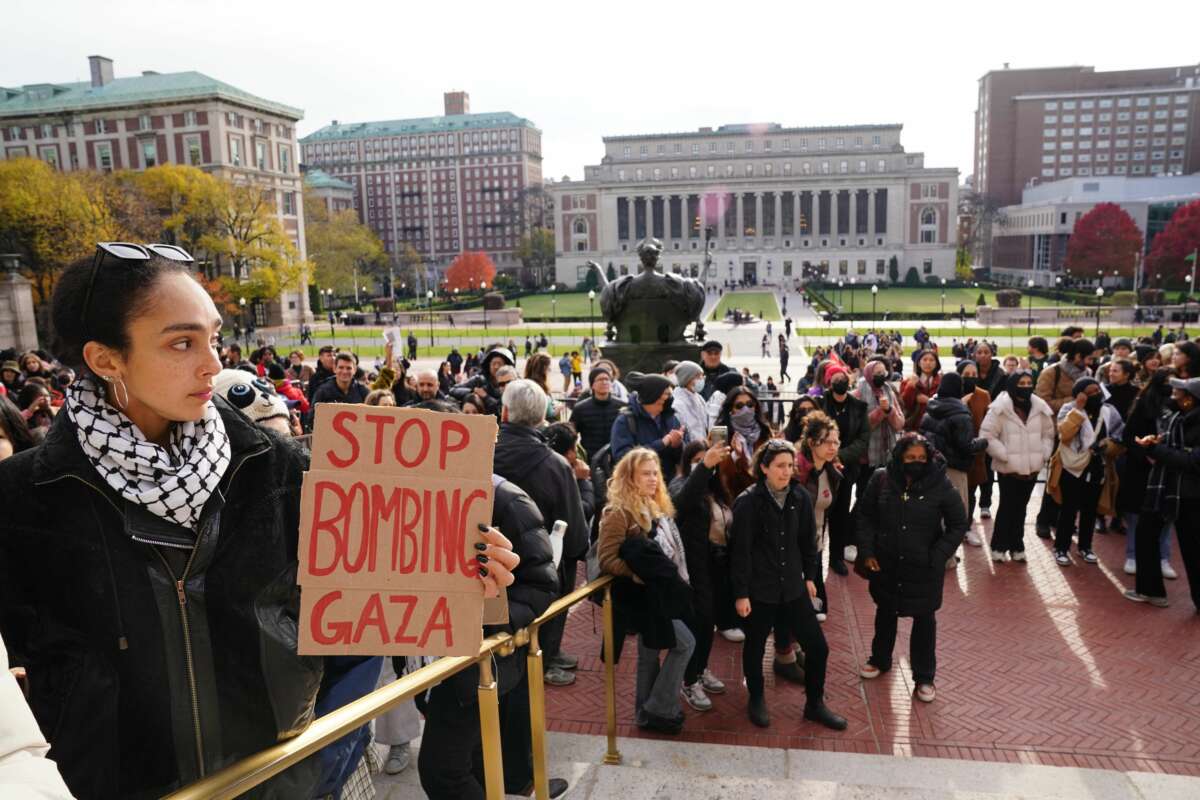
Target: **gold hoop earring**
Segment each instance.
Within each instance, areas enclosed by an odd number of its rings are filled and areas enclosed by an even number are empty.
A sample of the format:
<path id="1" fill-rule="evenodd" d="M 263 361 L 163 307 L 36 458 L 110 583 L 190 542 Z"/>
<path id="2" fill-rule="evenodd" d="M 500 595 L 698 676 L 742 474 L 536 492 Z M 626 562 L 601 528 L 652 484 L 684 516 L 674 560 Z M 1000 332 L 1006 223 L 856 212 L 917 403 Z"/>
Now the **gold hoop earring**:
<path id="1" fill-rule="evenodd" d="M 112 393 L 112 399 L 119 410 L 125 410 L 129 403 L 129 397 L 126 385 L 123 379 L 110 376 L 103 377 Z M 124 401 L 119 398 L 122 392 L 125 396 Z"/>

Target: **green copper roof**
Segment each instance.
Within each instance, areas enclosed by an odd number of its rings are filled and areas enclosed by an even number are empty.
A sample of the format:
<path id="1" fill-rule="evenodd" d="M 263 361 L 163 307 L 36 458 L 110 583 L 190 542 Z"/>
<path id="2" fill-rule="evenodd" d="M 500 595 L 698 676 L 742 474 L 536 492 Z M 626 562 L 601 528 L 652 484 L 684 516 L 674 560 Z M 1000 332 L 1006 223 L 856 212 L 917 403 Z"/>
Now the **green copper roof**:
<path id="1" fill-rule="evenodd" d="M 498 112 L 353 123 L 330 124 L 300 139 L 304 143 L 426 133 L 441 133 L 502 128 L 525 127 L 537 130 L 536 126 L 530 121 L 508 112 Z"/>
<path id="2" fill-rule="evenodd" d="M 319 169 L 309 169 L 304 176 L 304 181 L 306 186 L 317 189 L 335 189 L 353 191 L 354 187 L 349 183 L 340 179 L 330 175 Z"/>
<path id="3" fill-rule="evenodd" d="M 88 82 L 57 84 L 33 84 L 14 89 L 0 86 L 0 118 L 92 112 L 141 104 L 177 102 L 215 98 L 252 107 L 295 120 L 304 117 L 301 109 L 266 100 L 198 72 L 182 72 L 166 74 L 151 74 L 134 77 L 116 78 L 104 86 L 94 87 Z"/>

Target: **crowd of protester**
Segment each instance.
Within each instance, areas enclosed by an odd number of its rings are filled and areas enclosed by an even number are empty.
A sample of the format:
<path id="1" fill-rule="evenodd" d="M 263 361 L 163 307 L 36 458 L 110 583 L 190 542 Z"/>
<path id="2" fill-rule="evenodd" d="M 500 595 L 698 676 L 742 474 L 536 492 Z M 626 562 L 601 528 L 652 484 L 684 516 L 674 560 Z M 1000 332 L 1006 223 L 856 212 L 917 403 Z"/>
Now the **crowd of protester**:
<path id="1" fill-rule="evenodd" d="M 733 683 L 746 681 L 748 717 L 758 727 L 771 725 L 762 671 L 767 640 L 774 639 L 774 673 L 805 688 L 804 719 L 840 731 L 848 723 L 824 702 L 829 651 L 848 644 L 825 636 L 832 576 L 866 578 L 876 609 L 871 655 L 857 668 L 863 680 L 890 670 L 900 617 L 912 618 L 910 662 L 918 701 L 936 699 L 936 621 L 946 574 L 961 562 L 964 541 L 1002 564 L 1026 562 L 1025 521 L 1031 517 L 1061 567 L 1096 563 L 1095 534 L 1124 534 L 1131 601 L 1166 607 L 1172 540 L 1178 544 L 1195 605 L 1200 599 L 1200 347 L 1187 341 L 1089 339 L 1069 328 L 1054 347 L 1034 336 L 1022 356 L 1000 357 L 994 342 L 955 341 L 946 357 L 923 328 L 906 355 L 899 331 L 849 332 L 834 345 L 814 349 L 788 413 L 768 413 L 777 385 L 723 363 L 721 342 L 704 342 L 699 361 L 668 362 L 659 373 L 622 373 L 611 360 L 569 351 L 558 362 L 528 339 L 520 361 L 513 341 L 463 354 L 453 347 L 436 368 L 418 367 L 389 348 L 373 363 L 325 346 L 310 365 L 302 352 L 220 344 L 220 319 L 203 289 L 172 263 L 152 259 L 122 272 L 82 262 L 64 273 L 54 298 L 56 352 L 0 353 L 0 503 L 15 514 L 0 537 L 0 635 L 70 792 L 88 797 L 148 796 L 179 786 L 294 733 L 318 715 L 420 666 L 400 658 L 300 658 L 290 649 L 264 650 L 289 638 L 275 621 L 293 612 L 300 483 L 314 408 L 326 402 L 383 405 L 497 417 L 494 526 L 481 534 L 481 577 L 488 592 L 507 586 L 511 622 L 486 632 L 523 628 L 585 575 L 613 575 L 618 658 L 627 634 L 636 635 L 636 725 L 673 736 Z M 483 798 L 476 671 L 467 671 L 380 718 L 372 735 L 390 748 L 382 769 L 395 774 L 411 764 L 409 744 L 426 721 L 417 769 L 430 798 Z M 526 794 L 532 785 L 527 681 L 570 687 L 580 658 L 564 649 L 565 614 L 542 627 L 543 675 L 526 675 L 524 649 L 498 660 L 506 791 Z M 268 782 L 264 797 L 369 797 L 370 729 L 362 730 Z M 742 675 L 717 675 L 708 661 L 717 634 L 742 647 Z M 179 614 L 203 653 L 200 680 L 171 636 Z M 233 622 L 211 629 L 186 611 L 190 602 Z M 566 527 L 557 561 L 547 532 L 560 521 Z M 1038 509 L 1028 508 L 1042 475 L 1047 486 Z M 48 596 L 43 586 L 79 587 Z"/>

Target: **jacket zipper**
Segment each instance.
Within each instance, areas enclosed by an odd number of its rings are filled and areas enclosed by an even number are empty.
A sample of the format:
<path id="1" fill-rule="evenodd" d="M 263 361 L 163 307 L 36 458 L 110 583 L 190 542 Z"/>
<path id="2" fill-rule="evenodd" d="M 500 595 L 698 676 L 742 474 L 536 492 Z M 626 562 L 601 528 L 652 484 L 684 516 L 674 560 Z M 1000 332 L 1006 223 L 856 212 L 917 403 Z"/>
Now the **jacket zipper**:
<path id="1" fill-rule="evenodd" d="M 186 584 L 187 577 L 203 537 L 203 531 L 191 551 L 180 578 L 176 578 L 168 562 L 156 546 L 154 550 L 174 584 L 176 590 L 185 654 L 185 663 L 188 679 L 198 771 L 200 778 L 206 775 L 203 738 L 201 726 L 199 702 L 187 607 Z M 55 482 L 64 478 L 75 478 L 99 493 L 119 514 L 123 513 L 102 490 L 87 480 L 70 474 L 37 485 L 43 485 Z M 266 452 L 271 448 L 267 447 L 245 455 L 229 474 L 228 483 L 232 483 L 233 479 L 246 461 Z"/>

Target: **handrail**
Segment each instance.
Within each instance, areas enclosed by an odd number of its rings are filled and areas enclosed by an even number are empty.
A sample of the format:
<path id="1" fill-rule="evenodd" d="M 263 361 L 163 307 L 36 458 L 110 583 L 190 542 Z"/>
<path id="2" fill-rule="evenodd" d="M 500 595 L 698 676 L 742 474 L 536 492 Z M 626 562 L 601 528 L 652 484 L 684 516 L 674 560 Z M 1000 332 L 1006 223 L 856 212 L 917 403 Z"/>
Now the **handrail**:
<path id="1" fill-rule="evenodd" d="M 480 710 L 488 800 L 502 800 L 503 785 L 497 710 L 496 682 L 492 674 L 491 655 L 497 652 L 506 656 L 525 644 L 530 644 L 530 662 L 535 648 L 538 671 L 529 673 L 538 679 L 530 681 L 531 707 L 535 693 L 545 693 L 541 678 L 541 652 L 536 643 L 536 632 L 542 625 L 598 591 L 605 591 L 605 648 L 610 708 L 616 709 L 612 671 L 611 576 L 602 576 L 554 602 L 528 627 L 509 634 L 497 634 L 483 640 L 477 655 L 443 657 L 315 720 L 300 734 L 244 758 L 166 796 L 163 800 L 224 800 L 239 796 L 391 709 L 400 703 L 476 664 L 480 664 Z M 540 758 L 536 748 L 534 755 L 535 787 L 539 774 L 545 787 L 544 712 L 540 720 L 532 720 L 535 739 L 543 742 Z M 615 715 L 609 714 L 609 750 L 604 763 L 620 763 L 615 748 Z M 539 787 L 538 797 L 546 800 L 549 791 Z"/>

